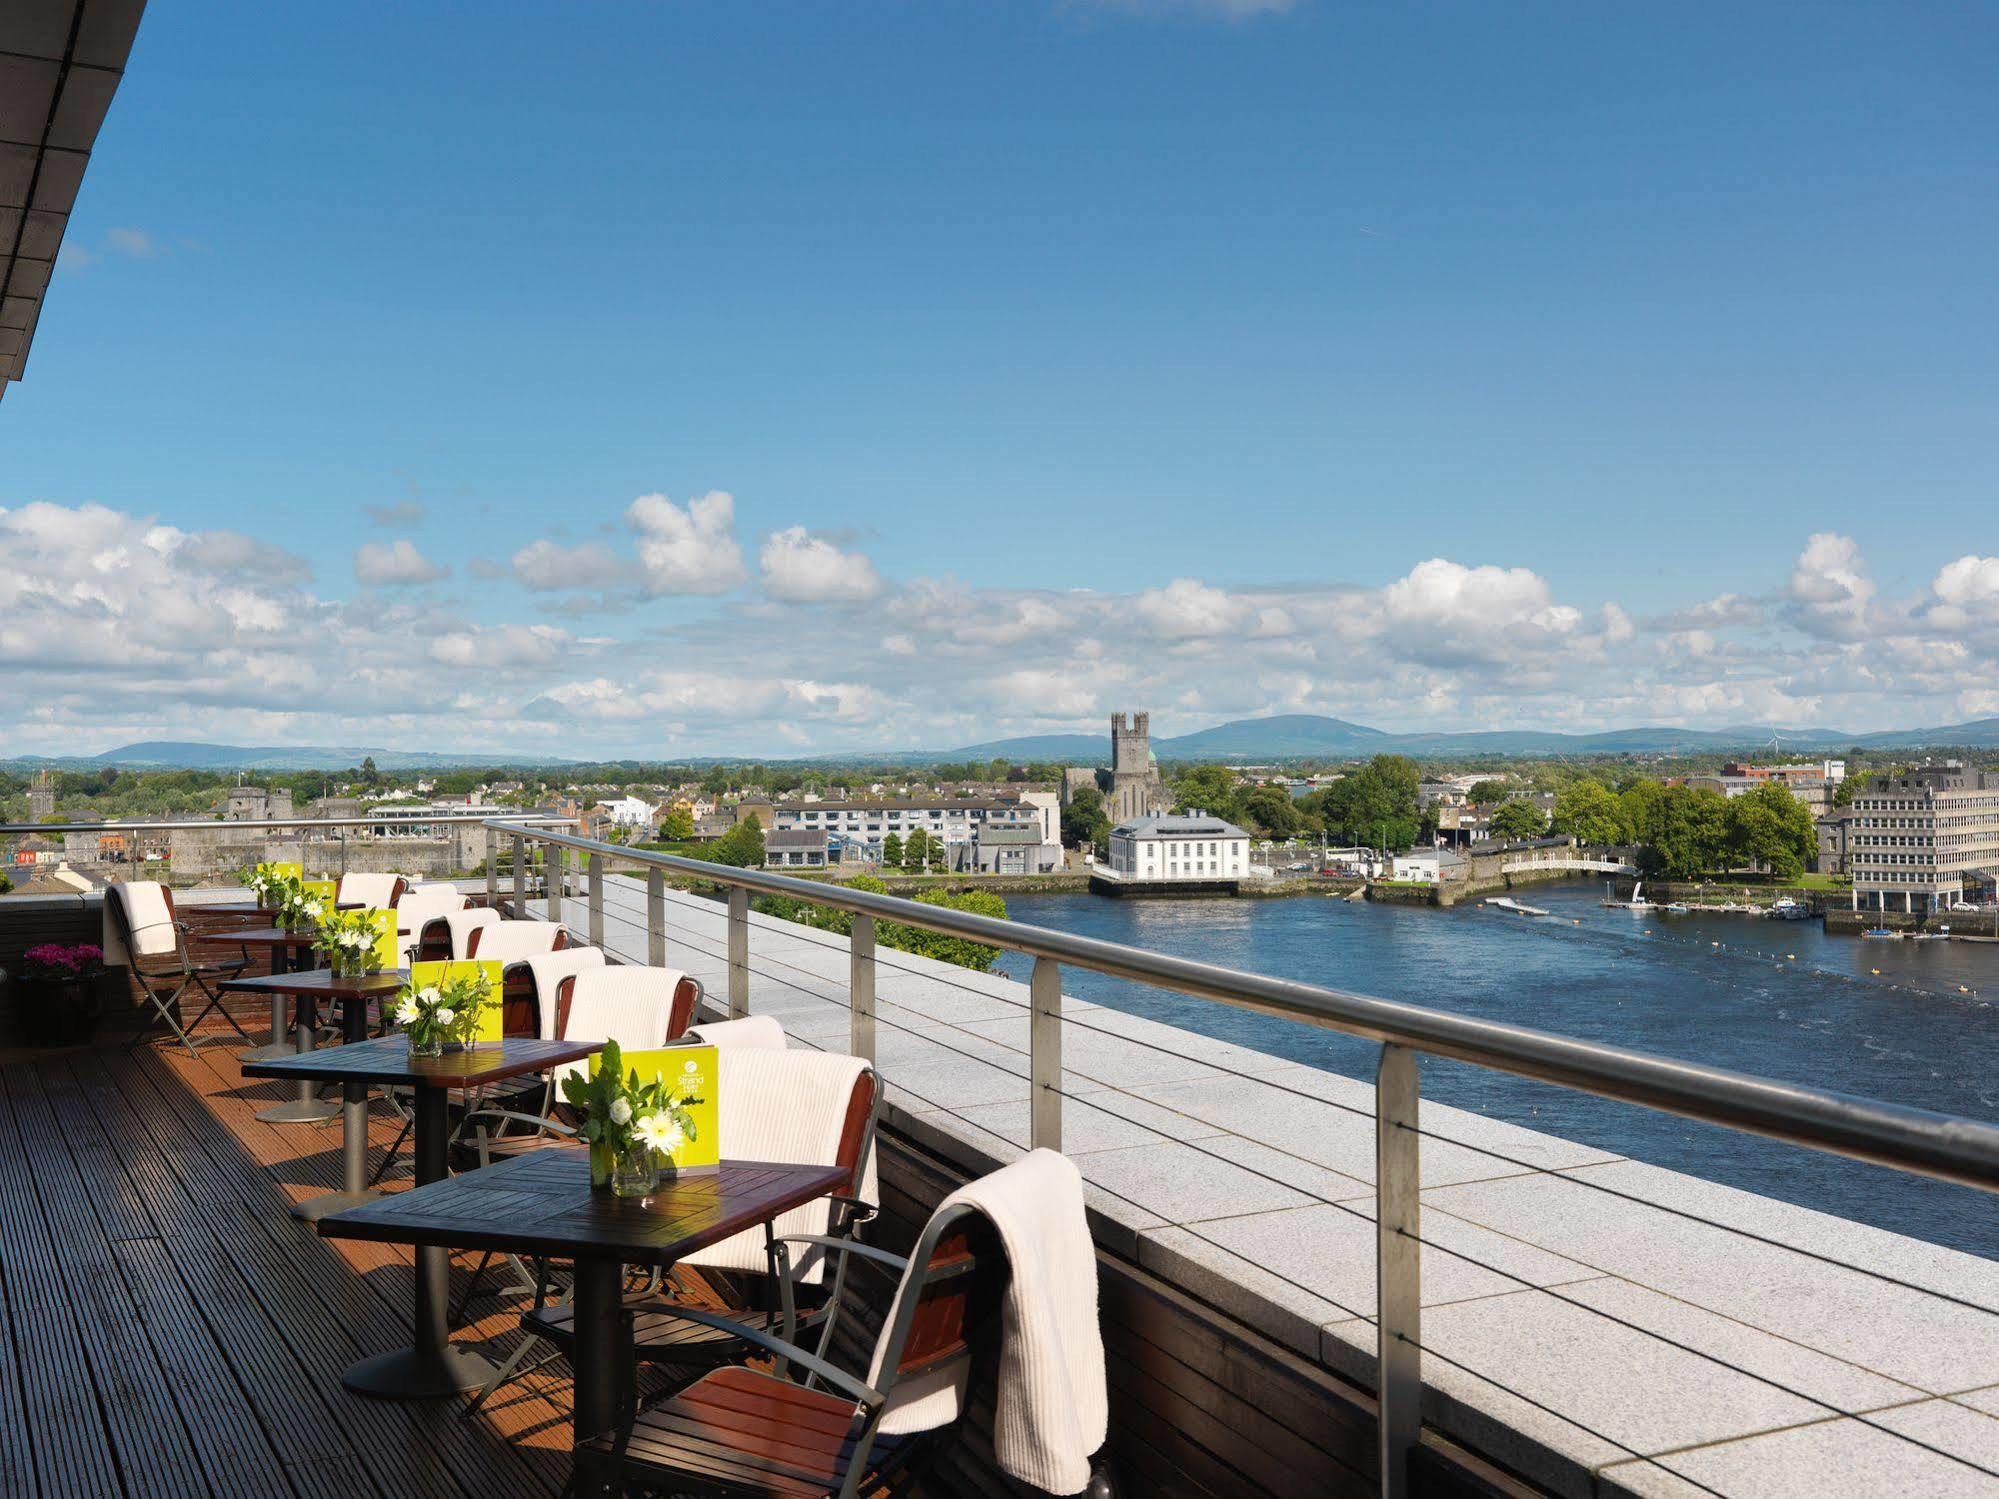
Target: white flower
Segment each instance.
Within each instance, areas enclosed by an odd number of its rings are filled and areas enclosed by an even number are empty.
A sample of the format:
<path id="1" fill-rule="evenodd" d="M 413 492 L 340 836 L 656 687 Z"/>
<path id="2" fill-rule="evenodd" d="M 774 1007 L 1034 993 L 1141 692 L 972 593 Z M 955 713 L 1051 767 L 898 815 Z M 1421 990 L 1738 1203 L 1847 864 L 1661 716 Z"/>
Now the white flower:
<path id="1" fill-rule="evenodd" d="M 451 1025 L 456 1017 L 456 1012 L 449 1008 L 441 1008 L 436 1015 L 436 1019 L 439 1024 L 445 1026 Z"/>
<path id="2" fill-rule="evenodd" d="M 417 997 L 424 1005 L 435 1005 L 442 998 L 439 989 L 433 986 L 422 989 Z"/>
<path id="3" fill-rule="evenodd" d="M 411 1024 L 418 1020 L 421 1012 L 413 1001 L 406 999 L 398 1006 L 395 1012 L 395 1018 L 398 1023 L 405 1025 Z"/>
<path id="4" fill-rule="evenodd" d="M 316 899 L 307 902 L 304 908 L 305 913 L 310 917 L 317 918 L 323 914 L 324 907 L 322 902 Z"/>
<path id="5" fill-rule="evenodd" d="M 670 1154 L 686 1142 L 684 1133 L 677 1121 L 665 1113 L 653 1113 L 642 1118 L 635 1127 L 635 1134 L 639 1141 L 656 1153 Z"/>
<path id="6" fill-rule="evenodd" d="M 629 1122 L 632 1116 L 632 1107 L 630 1101 L 622 1096 L 617 1098 L 611 1103 L 610 1113 L 611 1119 L 617 1125 L 622 1126 Z"/>

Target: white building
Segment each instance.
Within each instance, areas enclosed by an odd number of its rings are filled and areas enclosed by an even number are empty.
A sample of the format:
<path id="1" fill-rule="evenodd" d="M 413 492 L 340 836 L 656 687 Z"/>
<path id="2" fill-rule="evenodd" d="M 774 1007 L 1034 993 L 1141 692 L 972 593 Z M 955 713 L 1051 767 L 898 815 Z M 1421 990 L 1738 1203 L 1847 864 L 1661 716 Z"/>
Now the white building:
<path id="1" fill-rule="evenodd" d="M 637 797 L 626 796 L 598 803 L 599 809 L 609 816 L 614 826 L 631 829 L 651 828 L 660 808 Z"/>
<path id="2" fill-rule="evenodd" d="M 1110 834 L 1108 863 L 1101 867 L 1115 878 L 1146 881 L 1184 881 L 1239 880 L 1249 875 L 1249 836 L 1242 828 L 1202 812 L 1148 815 L 1120 823 Z"/>
<path id="3" fill-rule="evenodd" d="M 768 807 L 770 831 L 808 831 L 824 835 L 831 846 L 863 850 L 877 856 L 890 833 L 904 841 L 917 829 L 948 846 L 972 844 L 978 830 L 985 827 L 1015 827 L 1042 830 L 1051 816 L 1055 819 L 1055 837 L 1042 839 L 1059 845 L 1059 810 L 1017 800 L 978 798 L 885 798 L 772 804 Z"/>
<path id="4" fill-rule="evenodd" d="M 1854 907 L 1924 914 L 1942 911 L 1969 898 L 1986 899 L 1999 882 L 1999 773 L 1968 770 L 1955 761 L 1890 776 L 1873 776 L 1854 795 L 1848 836 Z"/>

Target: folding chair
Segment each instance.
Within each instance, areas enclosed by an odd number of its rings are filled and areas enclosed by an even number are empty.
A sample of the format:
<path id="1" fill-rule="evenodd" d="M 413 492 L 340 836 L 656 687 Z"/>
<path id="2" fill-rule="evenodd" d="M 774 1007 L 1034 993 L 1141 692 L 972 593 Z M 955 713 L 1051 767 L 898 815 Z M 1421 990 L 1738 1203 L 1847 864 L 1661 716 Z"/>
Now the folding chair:
<path id="1" fill-rule="evenodd" d="M 952 1204 L 933 1214 L 908 1260 L 844 1238 L 788 1236 L 842 1258 L 860 1256 L 901 1273 L 900 1296 L 877 1341 L 875 1384 L 867 1383 L 779 1333 L 688 1308 L 683 1317 L 722 1330 L 757 1355 L 776 1359 L 774 1373 L 734 1365 L 712 1370 L 615 1430 L 584 1439 L 577 1450 L 608 1457 L 628 1488 L 679 1495 L 903 1495 L 911 1492 L 938 1457 L 965 1401 L 952 1401 L 939 1426 L 889 1435 L 881 1427 L 905 1382 L 917 1395 L 990 1366 L 1008 1274 L 1007 1261 L 988 1220 L 970 1204 Z"/>
<path id="2" fill-rule="evenodd" d="M 227 1009 L 210 981 L 236 977 L 248 964 L 248 958 L 197 961 L 190 956 L 185 939 L 188 928 L 177 918 L 171 890 L 156 881 L 123 882 L 107 887 L 104 911 L 111 930 L 108 948 L 127 956 L 132 977 L 157 1017 L 192 1055 L 199 1055 L 192 1035 L 212 1012 L 219 1014 L 246 1044 L 253 1041 Z M 179 1016 L 180 1002 L 192 989 L 208 1001 L 193 1021 L 184 1025 Z M 137 1047 L 155 1027 L 142 1012 L 128 1047 Z"/>

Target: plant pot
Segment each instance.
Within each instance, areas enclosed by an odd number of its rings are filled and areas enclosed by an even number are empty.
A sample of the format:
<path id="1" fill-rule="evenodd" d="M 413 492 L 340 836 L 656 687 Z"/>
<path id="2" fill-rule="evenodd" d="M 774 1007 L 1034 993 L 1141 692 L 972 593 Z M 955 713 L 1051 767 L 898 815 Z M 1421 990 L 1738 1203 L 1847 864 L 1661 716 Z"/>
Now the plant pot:
<path id="1" fill-rule="evenodd" d="M 79 1044 L 90 1037 L 97 1017 L 99 992 L 96 975 L 70 977 L 38 976 L 20 978 L 16 983 L 16 1011 L 21 1039 L 29 1045 L 58 1046 Z"/>

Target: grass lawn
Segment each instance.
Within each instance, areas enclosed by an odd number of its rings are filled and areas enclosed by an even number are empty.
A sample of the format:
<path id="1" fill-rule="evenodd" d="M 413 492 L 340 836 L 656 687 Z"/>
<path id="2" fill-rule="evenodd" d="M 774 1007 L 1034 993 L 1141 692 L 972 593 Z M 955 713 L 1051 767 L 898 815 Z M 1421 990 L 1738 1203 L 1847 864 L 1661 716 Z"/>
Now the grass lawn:
<path id="1" fill-rule="evenodd" d="M 1805 889 L 1822 891 L 1845 890 L 1851 888 L 1851 879 L 1847 877 L 1809 872 L 1799 876 L 1792 884 Z"/>

